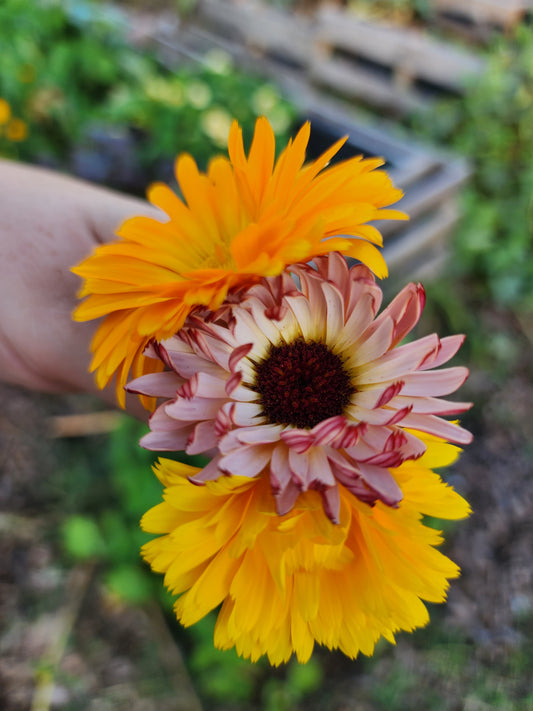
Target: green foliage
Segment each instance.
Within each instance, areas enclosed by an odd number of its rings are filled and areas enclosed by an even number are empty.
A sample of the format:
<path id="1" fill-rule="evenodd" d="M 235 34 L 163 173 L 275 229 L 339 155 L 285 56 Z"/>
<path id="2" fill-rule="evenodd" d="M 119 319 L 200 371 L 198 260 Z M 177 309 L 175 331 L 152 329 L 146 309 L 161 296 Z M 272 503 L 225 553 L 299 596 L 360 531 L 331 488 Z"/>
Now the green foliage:
<path id="1" fill-rule="evenodd" d="M 201 166 L 205 167 L 211 155 L 225 151 L 231 119 L 237 119 L 244 129 L 245 138 L 250 138 L 255 120 L 260 115 L 266 115 L 272 123 L 275 133 L 285 137 L 291 126 L 295 115 L 294 109 L 282 98 L 277 88 L 236 70 L 229 56 L 220 50 L 213 50 L 205 55 L 203 63 L 183 66 L 174 73 L 145 73 L 139 86 L 118 86 L 108 106 L 108 120 L 119 126 L 127 125 L 136 129 L 142 137 L 138 146 L 144 165 L 150 165 L 162 157 L 170 158 L 183 150 L 190 152 Z"/>
<path id="2" fill-rule="evenodd" d="M 110 568 L 105 577 L 105 581 L 108 588 L 111 592 L 121 599 L 131 604 L 139 604 L 145 602 L 153 597 L 153 587 L 152 582 L 142 569 L 135 565 L 129 564 Z"/>
<path id="3" fill-rule="evenodd" d="M 529 711 L 531 707 L 531 682 L 532 666 L 530 621 L 524 621 L 523 643 L 503 655 L 494 657 L 490 652 L 491 644 L 484 645 L 474 642 L 457 628 L 446 623 L 442 608 L 437 605 L 430 605 L 431 626 L 415 631 L 410 640 L 398 638 L 398 648 L 388 647 L 381 658 L 365 660 L 364 666 L 372 676 L 373 683 L 368 686 L 368 695 L 373 711 L 403 711 L 407 709 L 423 709 L 427 711 L 454 711 L 459 708 L 474 711 Z"/>
<path id="4" fill-rule="evenodd" d="M 92 558 L 100 561 L 106 572 L 104 576 L 114 593 L 131 602 L 138 602 L 158 593 L 158 579 L 150 574 L 140 560 L 139 549 L 151 537 L 139 528 L 139 520 L 147 510 L 161 501 L 162 486 L 151 470 L 156 458 L 153 453 L 138 447 L 138 440 L 146 431 L 146 425 L 125 416 L 120 427 L 93 447 L 83 452 L 81 442 L 73 443 L 72 463 L 67 450 L 65 458 L 65 466 L 56 485 L 67 515 L 61 529 L 61 536 L 66 553 L 75 558 Z M 204 466 L 205 459 L 170 454 L 169 457 L 180 458 L 193 465 Z"/>
<path id="5" fill-rule="evenodd" d="M 471 184 L 464 197 L 464 218 L 456 236 L 456 262 L 463 275 L 469 278 L 477 299 L 489 299 L 498 304 L 526 310 L 533 308 L 533 263 L 531 249 L 533 219 L 533 50 L 533 29 L 521 25 L 513 37 L 496 41 L 489 54 L 486 74 L 469 86 L 464 98 L 444 104 L 434 111 L 429 122 L 427 114 L 415 122 L 417 129 L 465 154 L 471 160 L 474 170 Z"/>
<path id="6" fill-rule="evenodd" d="M 232 119 L 237 117 L 249 137 L 257 115 L 268 115 L 278 136 L 285 142 L 295 111 L 273 85 L 238 71 L 227 54 L 220 51 L 209 52 L 200 62 L 169 71 L 150 53 L 140 53 L 127 44 L 123 31 L 125 24 L 116 10 L 85 0 L 51 1 L 35 4 L 29 13 L 27 0 L 3 0 L 0 9 L 0 96 L 9 103 L 13 116 L 23 119 L 28 128 L 28 136 L 23 140 L 3 142 L 0 149 L 12 157 L 60 166 L 88 178 L 140 193 L 155 178 L 168 179 L 175 154 L 189 150 L 203 167 L 213 154 L 225 150 L 228 129 Z"/>
<path id="7" fill-rule="evenodd" d="M 262 710 L 267 711 L 290 711 L 295 708 L 297 704 L 303 701 L 306 697 L 315 692 L 320 688 L 323 678 L 322 668 L 317 659 L 312 657 L 306 664 L 300 664 L 293 659 L 287 667 L 285 679 L 273 676 L 266 680 L 262 688 Z"/>
<path id="8" fill-rule="evenodd" d="M 67 518 L 64 523 L 62 529 L 62 535 L 65 549 L 73 558 L 82 559 L 95 558 L 104 555 L 106 551 L 106 547 L 99 528 L 93 519 L 79 515 L 74 515 Z"/>
<path id="9" fill-rule="evenodd" d="M 95 112 L 95 108 L 105 104 L 113 87 L 120 81 L 130 82 L 135 78 L 134 53 L 126 48 L 113 28 L 112 16 L 100 10 L 93 13 L 89 4 L 68 2 L 34 3 L 29 13 L 27 0 L 5 0 L 0 6 L 0 45 L 3 49 L 0 55 L 0 93 L 29 125 L 29 138 L 19 145 L 17 152 L 20 157 L 63 163 L 68 158 L 73 145 L 83 137 L 85 127 Z"/>
<path id="10" fill-rule="evenodd" d="M 151 471 L 154 455 L 137 446 L 137 441 L 147 427 L 125 416 L 122 426 L 110 436 L 102 439 L 102 446 L 95 446 L 82 453 L 79 443 L 73 443 L 75 450 L 72 454 L 77 467 L 72 467 L 69 460 L 69 446 L 65 454 L 65 471 L 59 473 L 58 487 L 71 492 L 61 502 L 68 512 L 60 531 L 64 549 L 68 555 L 77 559 L 91 558 L 100 563 L 105 581 L 110 592 L 128 602 L 137 603 L 145 601 L 157 594 L 159 581 L 148 573 L 139 556 L 139 549 L 150 537 L 139 529 L 139 520 L 146 510 L 161 500 L 161 485 Z"/>
<path id="11" fill-rule="evenodd" d="M 250 662 L 239 657 L 234 650 L 222 651 L 213 647 L 213 638 L 216 616 L 214 613 L 204 618 L 186 631 L 192 645 L 188 660 L 190 668 L 197 681 L 197 687 L 206 698 L 211 701 L 216 700 L 220 702 L 247 702 L 252 698 L 258 679 L 264 668 L 264 664 L 255 665 Z"/>
<path id="12" fill-rule="evenodd" d="M 187 635 L 193 645 L 188 656 L 188 663 L 196 681 L 197 687 L 208 702 L 232 703 L 232 708 L 242 703 L 244 708 L 249 708 L 259 685 L 261 699 L 259 707 L 264 711 L 291 711 L 308 696 L 318 691 L 323 679 L 322 667 L 317 658 L 311 658 L 308 663 L 303 665 L 293 660 L 285 667 L 278 670 L 270 669 L 265 658 L 261 658 L 256 664 L 237 656 L 235 650 L 222 651 L 213 647 L 213 638 L 216 614 L 212 613 L 187 630 Z"/>

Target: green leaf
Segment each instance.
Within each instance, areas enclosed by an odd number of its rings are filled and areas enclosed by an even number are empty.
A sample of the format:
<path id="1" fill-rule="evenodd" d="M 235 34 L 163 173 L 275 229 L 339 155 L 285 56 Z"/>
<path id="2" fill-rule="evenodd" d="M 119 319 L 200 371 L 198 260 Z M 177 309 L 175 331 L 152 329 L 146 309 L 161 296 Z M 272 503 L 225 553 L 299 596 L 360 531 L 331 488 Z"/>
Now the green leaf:
<path id="1" fill-rule="evenodd" d="M 106 547 L 97 524 L 91 519 L 80 515 L 75 515 L 68 518 L 64 523 L 62 529 L 62 533 L 63 543 L 67 553 L 76 558 L 83 559 L 106 556 Z"/>
<path id="2" fill-rule="evenodd" d="M 150 578 L 139 566 L 131 565 L 124 565 L 112 569 L 108 572 L 105 582 L 110 591 L 126 602 L 133 604 L 141 604 L 151 598 L 153 590 Z"/>

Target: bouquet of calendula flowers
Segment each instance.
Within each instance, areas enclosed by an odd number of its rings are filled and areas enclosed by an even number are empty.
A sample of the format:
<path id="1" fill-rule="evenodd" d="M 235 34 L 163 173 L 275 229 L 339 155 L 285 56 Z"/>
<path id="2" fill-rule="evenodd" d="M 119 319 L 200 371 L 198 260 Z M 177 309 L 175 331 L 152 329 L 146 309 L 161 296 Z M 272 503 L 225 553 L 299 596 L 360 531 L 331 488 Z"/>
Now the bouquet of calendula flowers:
<path id="1" fill-rule="evenodd" d="M 266 119 L 259 119 L 248 155 L 237 123 L 230 128 L 229 158 L 216 157 L 203 175 L 188 154 L 177 158 L 176 174 L 183 198 L 161 183 L 150 187 L 149 199 L 169 216 L 167 221 L 135 216 L 118 229 L 119 241 L 102 246 L 73 270 L 84 279 L 76 320 L 104 317 L 94 337 L 92 365 L 101 388 L 115 379 L 118 401 L 124 403 L 124 392 L 137 393 L 152 412 L 142 446 L 152 450 L 206 454 L 209 462 L 202 470 L 162 457 L 153 469 L 164 487 L 163 501 L 145 514 L 140 525 L 157 536 L 143 547 L 142 554 L 177 599 L 174 612 L 184 625 L 191 625 L 220 605 L 214 643 L 255 660 L 266 654 L 273 665 L 287 661 L 294 652 L 302 663 L 310 657 L 315 642 L 354 657 L 360 652 L 370 655 L 381 636 L 392 642 L 397 631 L 410 631 L 429 622 L 424 601 L 441 602 L 459 567 L 437 550 L 442 534 L 424 524 L 424 515 L 456 520 L 469 515 L 469 505 L 432 470 L 452 463 L 472 436 L 456 422 L 443 418 L 464 412 L 471 404 L 443 399 L 462 385 L 469 372 L 464 367 L 444 367 L 462 345 L 463 335 L 440 338 L 435 334 L 405 341 L 422 314 L 426 294 L 420 284 L 409 284 L 384 308 L 377 278 L 386 276 L 381 236 L 371 221 L 406 216 L 388 207 L 402 197 L 376 159 L 353 158 L 329 166 L 342 144 L 340 140 L 316 160 L 304 163 L 310 128 L 306 123 L 276 161 L 274 135 Z"/>

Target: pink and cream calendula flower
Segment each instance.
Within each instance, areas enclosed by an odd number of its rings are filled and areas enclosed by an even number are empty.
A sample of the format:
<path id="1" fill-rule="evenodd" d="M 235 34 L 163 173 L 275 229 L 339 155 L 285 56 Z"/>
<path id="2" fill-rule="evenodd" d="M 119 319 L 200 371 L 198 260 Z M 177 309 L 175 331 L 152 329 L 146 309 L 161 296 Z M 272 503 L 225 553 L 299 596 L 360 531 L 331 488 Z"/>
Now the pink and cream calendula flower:
<path id="1" fill-rule="evenodd" d="M 197 483 L 218 479 L 222 474 L 255 477 L 267 471 L 280 516 L 291 510 L 301 492 L 314 489 L 321 493 L 324 510 L 333 523 L 339 521 L 339 483 L 363 502 L 372 504 L 379 500 L 391 507 L 399 506 L 403 493 L 389 470 L 421 456 L 427 447 L 418 431 L 460 445 L 470 442 L 472 435 L 455 423 L 442 418 L 466 411 L 471 404 L 442 399 L 460 387 L 469 373 L 465 367 L 437 368 L 452 359 L 464 340 L 461 334 L 440 339 L 436 334 L 399 345 L 420 319 L 425 299 L 422 285 L 408 284 L 380 314 L 382 292 L 368 268 L 360 264 L 349 268 L 343 256 L 334 253 L 316 258 L 314 267 L 298 263 L 278 277 L 265 278 L 246 292 L 238 303 L 207 318 L 205 313 L 192 314 L 176 336 L 150 346 L 146 354 L 164 361 L 166 371 L 142 376 L 127 386 L 128 391 L 165 399 L 150 418 L 150 431 L 140 443 L 151 450 L 185 450 L 188 454 L 209 453 L 214 455 L 209 464 L 192 478 Z"/>

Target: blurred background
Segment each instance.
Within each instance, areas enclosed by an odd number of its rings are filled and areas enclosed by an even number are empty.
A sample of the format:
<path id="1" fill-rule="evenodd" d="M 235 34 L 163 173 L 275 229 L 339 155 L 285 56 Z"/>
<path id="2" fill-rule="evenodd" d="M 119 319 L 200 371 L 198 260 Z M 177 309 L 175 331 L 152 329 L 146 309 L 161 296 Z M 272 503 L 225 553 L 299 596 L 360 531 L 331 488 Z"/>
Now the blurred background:
<path id="1" fill-rule="evenodd" d="M 48 166 L 139 196 L 155 178 L 171 182 L 175 154 L 189 150 L 203 168 L 213 154 L 224 152 L 230 121 L 237 117 L 249 141 L 257 115 L 267 115 L 282 145 L 306 118 L 312 119 L 311 157 L 345 133 L 351 137 L 341 157 L 360 153 L 383 156 L 389 173 L 406 194 L 400 206 L 412 215 L 409 223 L 384 224 L 385 252 L 393 276 L 384 285 L 384 290 L 421 278 L 429 294 L 419 333 L 466 332 L 467 341 L 456 361 L 472 369 L 460 398 L 476 402 L 463 421 L 476 440 L 444 477 L 471 501 L 474 513 L 467 522 L 439 524 L 446 534 L 445 550 L 462 568 L 462 578 L 452 583 L 447 605 L 432 607 L 429 628 L 398 636 L 396 647 L 380 642 L 373 657 L 351 660 L 318 648 L 308 664 L 271 669 L 265 661 L 254 665 L 212 647 L 213 617 L 183 631 L 172 617 L 172 601 L 139 559 L 138 548 L 146 539 L 137 526 L 141 514 L 160 499 L 160 488 L 149 470 L 155 456 L 136 447 L 144 426 L 88 397 L 47 397 L 1 385 L 0 448 L 0 710 L 5 711 L 148 711 L 251 710 L 272 711 L 530 711 L 533 707 L 533 385 L 532 381 L 533 297 L 533 25 L 532 0 L 350 0 L 333 4 L 315 0 L 126 0 L 112 4 L 94 0 L 0 0 L 0 156 Z"/>

